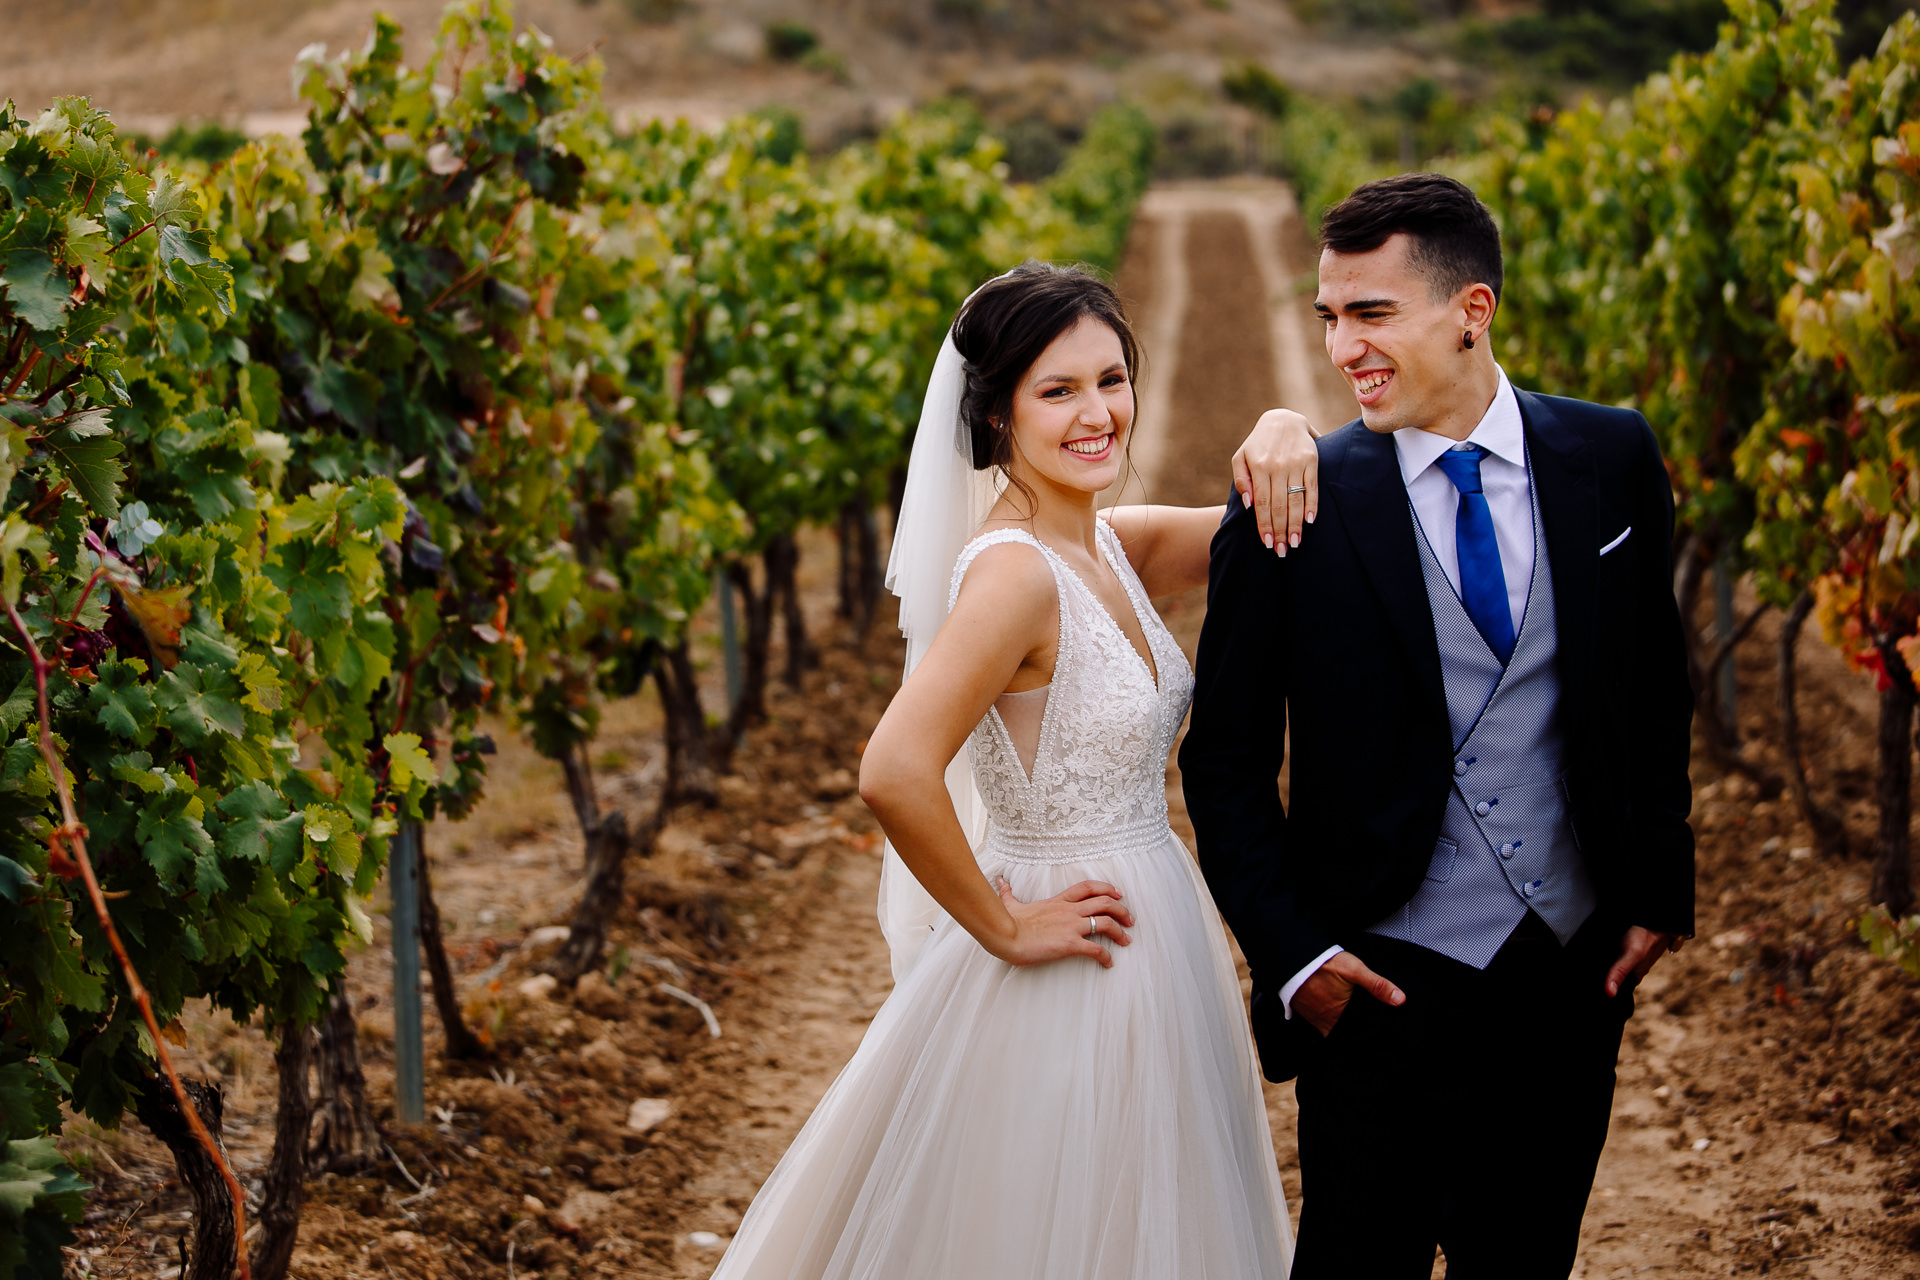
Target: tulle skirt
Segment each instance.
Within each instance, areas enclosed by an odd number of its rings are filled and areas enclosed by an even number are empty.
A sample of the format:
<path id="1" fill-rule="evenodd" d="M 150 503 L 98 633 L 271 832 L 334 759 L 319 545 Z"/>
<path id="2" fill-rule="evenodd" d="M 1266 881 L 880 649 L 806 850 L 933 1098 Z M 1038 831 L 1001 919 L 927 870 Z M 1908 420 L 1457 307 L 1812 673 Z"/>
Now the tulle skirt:
<path id="1" fill-rule="evenodd" d="M 1021 969 L 995 959 L 950 920 L 939 927 L 756 1198 L 714 1277 L 725 1280 L 1278 1280 L 1289 1271 L 1292 1242 L 1241 996 L 1224 933 L 1192 860 L 1172 832 L 1149 849 L 1066 864 L 1001 863 L 985 869 L 1008 878 L 1023 901 L 1049 897 L 1087 878 L 1115 884 L 1136 917 L 1132 946 L 1115 948 L 1112 969 L 1080 959 Z"/>

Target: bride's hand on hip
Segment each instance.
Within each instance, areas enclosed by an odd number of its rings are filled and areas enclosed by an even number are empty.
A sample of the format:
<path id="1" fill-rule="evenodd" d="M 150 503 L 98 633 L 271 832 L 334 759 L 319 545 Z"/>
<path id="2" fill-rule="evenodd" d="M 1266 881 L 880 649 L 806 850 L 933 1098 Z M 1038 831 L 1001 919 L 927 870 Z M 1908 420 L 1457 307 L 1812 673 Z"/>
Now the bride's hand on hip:
<path id="1" fill-rule="evenodd" d="M 1284 408 L 1264 412 L 1254 429 L 1233 456 L 1234 485 L 1244 505 L 1253 506 L 1263 543 L 1284 558 L 1289 547 L 1299 547 L 1303 525 L 1314 523 L 1318 506 L 1318 456 L 1315 431 L 1302 415 Z"/>
<path id="2" fill-rule="evenodd" d="M 1014 925 L 1013 936 L 991 949 L 998 959 L 1024 967 L 1075 957 L 1091 958 L 1105 968 L 1113 965 L 1111 953 L 1095 939 L 1104 938 L 1123 946 L 1130 945 L 1130 936 L 1124 931 L 1135 923 L 1115 886 L 1093 880 L 1079 883 L 1051 898 L 1026 903 L 1016 897 L 1009 881 L 999 877 L 994 886 Z"/>

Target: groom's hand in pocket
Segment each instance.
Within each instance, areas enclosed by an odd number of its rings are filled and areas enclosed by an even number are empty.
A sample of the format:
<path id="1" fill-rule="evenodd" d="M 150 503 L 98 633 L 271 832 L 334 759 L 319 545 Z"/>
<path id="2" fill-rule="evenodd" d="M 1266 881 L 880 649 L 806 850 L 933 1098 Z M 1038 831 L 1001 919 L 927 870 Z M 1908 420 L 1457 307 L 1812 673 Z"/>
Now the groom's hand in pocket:
<path id="1" fill-rule="evenodd" d="M 1405 994 L 1387 979 L 1373 971 L 1351 952 L 1344 951 L 1335 955 L 1310 976 L 1294 993 L 1291 1009 L 1296 1016 L 1304 1017 L 1323 1037 L 1328 1035 L 1343 1015 L 1352 1000 L 1363 995 L 1393 1007 L 1405 1004 Z"/>
<path id="2" fill-rule="evenodd" d="M 1654 931 L 1638 926 L 1630 927 L 1623 938 L 1621 955 L 1606 975 L 1605 988 L 1608 997 L 1616 996 L 1630 975 L 1637 981 L 1646 975 L 1661 956 L 1680 949 L 1686 939 L 1679 935 Z"/>

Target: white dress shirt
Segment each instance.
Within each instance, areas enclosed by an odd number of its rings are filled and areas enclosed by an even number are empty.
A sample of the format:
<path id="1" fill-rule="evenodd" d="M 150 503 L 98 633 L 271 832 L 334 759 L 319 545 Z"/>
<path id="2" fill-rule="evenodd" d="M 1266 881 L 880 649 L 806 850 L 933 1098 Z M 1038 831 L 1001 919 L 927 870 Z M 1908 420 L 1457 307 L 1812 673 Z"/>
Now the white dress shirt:
<path id="1" fill-rule="evenodd" d="M 1488 452 L 1481 462 L 1481 483 L 1492 518 L 1515 635 L 1521 630 L 1535 558 L 1530 483 L 1526 460 L 1523 424 L 1517 398 L 1503 370 L 1499 370 L 1498 386 L 1487 411 L 1465 441 L 1457 442 L 1423 428 L 1404 428 L 1392 433 L 1396 456 L 1416 521 L 1416 532 L 1424 536 L 1457 594 L 1461 587 L 1455 529 L 1460 494 L 1446 473 L 1434 464 L 1443 452 L 1478 444 Z M 1302 983 L 1343 949 L 1336 944 L 1297 972 L 1279 992 L 1286 1018 L 1292 1018 L 1291 1002 Z"/>
<path id="2" fill-rule="evenodd" d="M 1463 443 L 1420 428 L 1404 428 L 1392 434 L 1397 459 L 1419 527 L 1457 594 L 1461 587 L 1455 533 L 1460 492 L 1436 462 L 1442 453 L 1477 445 L 1488 451 L 1481 463 L 1482 488 L 1491 512 L 1515 635 L 1520 631 L 1533 567 L 1534 553 L 1530 485 L 1526 461 L 1523 426 L 1517 398 L 1502 370 L 1495 395 L 1485 415 Z"/>

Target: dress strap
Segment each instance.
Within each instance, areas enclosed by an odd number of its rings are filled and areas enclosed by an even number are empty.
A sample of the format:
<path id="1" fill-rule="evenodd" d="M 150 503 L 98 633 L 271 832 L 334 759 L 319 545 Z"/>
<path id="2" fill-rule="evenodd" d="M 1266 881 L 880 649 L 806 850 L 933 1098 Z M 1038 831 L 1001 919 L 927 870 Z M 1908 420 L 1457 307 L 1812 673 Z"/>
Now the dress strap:
<path id="1" fill-rule="evenodd" d="M 948 606 L 950 613 L 957 599 L 966 573 L 977 556 L 988 548 L 1008 543 L 1021 543 L 1032 547 L 1042 555 L 1051 570 L 1056 585 L 1058 618 L 1058 639 L 1053 680 L 1057 685 L 1070 663 L 1070 636 L 1067 581 L 1074 576 L 1072 571 L 1052 550 L 1026 530 L 1015 528 L 1003 528 L 981 533 L 963 547 L 956 561 L 950 585 Z"/>
<path id="2" fill-rule="evenodd" d="M 981 533 L 963 547 L 956 561 L 950 583 L 948 602 L 949 613 L 955 605 L 966 573 L 979 554 L 991 547 L 1011 542 L 1019 542 L 1033 547 L 1043 555 L 1054 575 L 1058 588 L 1061 568 L 1051 550 L 1025 529 L 1003 528 Z"/>

